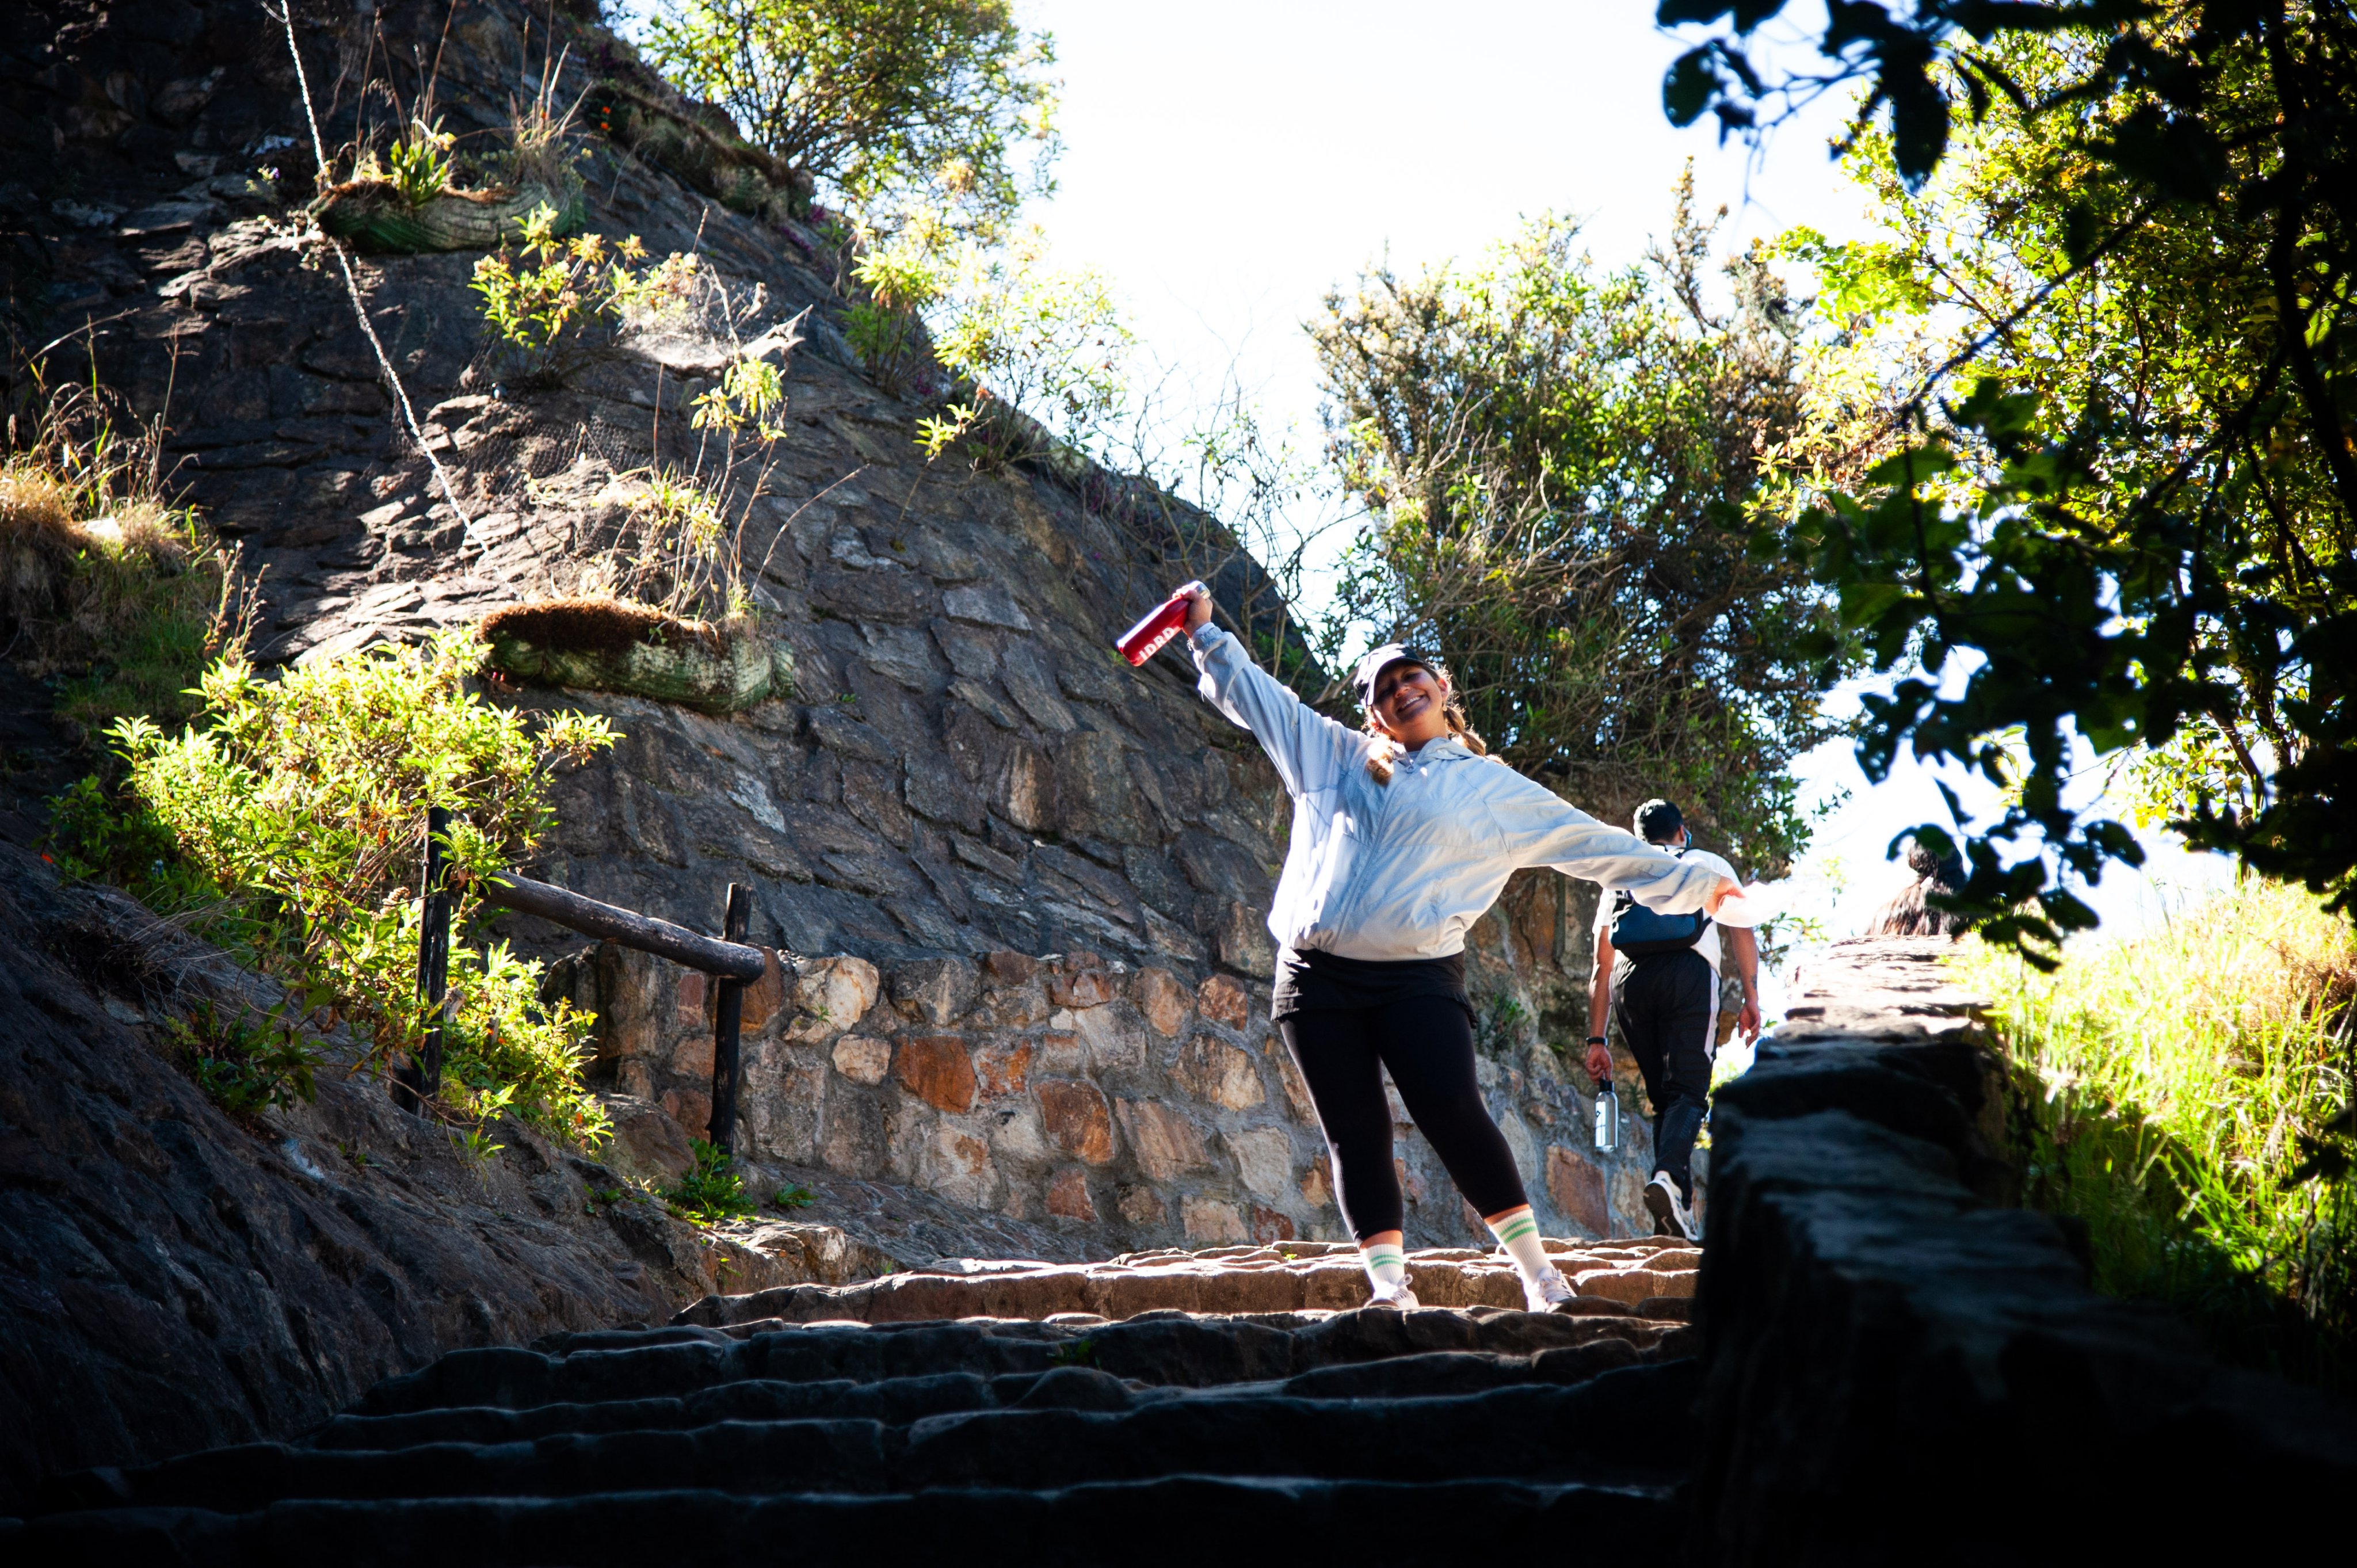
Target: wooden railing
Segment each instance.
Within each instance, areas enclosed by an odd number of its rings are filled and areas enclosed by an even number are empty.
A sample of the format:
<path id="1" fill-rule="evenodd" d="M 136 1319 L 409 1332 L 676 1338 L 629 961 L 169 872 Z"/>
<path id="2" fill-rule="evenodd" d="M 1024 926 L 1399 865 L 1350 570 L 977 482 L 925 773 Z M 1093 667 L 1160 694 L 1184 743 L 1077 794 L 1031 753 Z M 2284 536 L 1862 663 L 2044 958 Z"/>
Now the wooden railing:
<path id="1" fill-rule="evenodd" d="M 718 978 L 710 1140 L 723 1154 L 732 1154 L 738 1090 L 743 987 L 766 974 L 769 959 L 762 950 L 744 942 L 751 919 L 751 888 L 742 884 L 728 884 L 719 940 L 673 923 L 608 904 L 510 872 L 476 881 L 475 892 L 486 904 L 549 920 L 582 934 L 655 954 Z M 414 1068 L 395 1076 L 395 1099 L 422 1115 L 425 1101 L 438 1090 L 448 1004 L 448 964 L 452 905 L 446 846 L 450 814 L 441 807 L 428 811 L 418 983 L 430 1020 Z"/>

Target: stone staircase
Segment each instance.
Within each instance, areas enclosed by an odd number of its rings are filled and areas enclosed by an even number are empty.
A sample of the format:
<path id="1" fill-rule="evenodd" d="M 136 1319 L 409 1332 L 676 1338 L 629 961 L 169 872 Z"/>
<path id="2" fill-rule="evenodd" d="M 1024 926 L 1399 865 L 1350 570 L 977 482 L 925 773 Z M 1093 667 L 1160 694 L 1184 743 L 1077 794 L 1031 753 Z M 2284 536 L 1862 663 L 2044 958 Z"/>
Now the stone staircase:
<path id="1" fill-rule="evenodd" d="M 1317 1243 L 1144 1253 L 1084 1266 L 966 1262 L 846 1286 L 792 1286 L 696 1303 L 669 1326 L 552 1336 L 530 1347 L 468 1349 L 388 1382 L 298 1442 L 220 1448 L 137 1469 L 94 1469 L 56 1478 L 30 1520 L 0 1526 L 0 1556 L 14 1562 L 639 1563 L 654 1554 L 834 1561 L 888 1550 L 1031 1563 L 1199 1563 L 1261 1531 L 1269 1541 L 1325 1530 L 1391 1563 L 1457 1556 L 1472 1537 L 1487 1550 L 1671 1550 L 1682 1533 L 1699 1381 L 1688 1315 L 1698 1252 L 1653 1240 L 1554 1247 L 1581 1293 L 1566 1312 L 1531 1315 L 1501 1261 L 1463 1250 L 1411 1253 L 1411 1278 L 1427 1306 L 1407 1314 L 1370 1308 L 1349 1247 Z"/>

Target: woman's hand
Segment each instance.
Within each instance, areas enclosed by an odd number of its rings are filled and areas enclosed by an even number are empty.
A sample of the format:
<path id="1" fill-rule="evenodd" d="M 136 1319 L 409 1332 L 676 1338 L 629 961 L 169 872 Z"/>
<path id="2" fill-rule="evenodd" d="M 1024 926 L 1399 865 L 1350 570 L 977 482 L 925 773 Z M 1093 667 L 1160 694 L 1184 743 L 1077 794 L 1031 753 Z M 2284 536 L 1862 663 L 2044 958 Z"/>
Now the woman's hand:
<path id="1" fill-rule="evenodd" d="M 1741 890 L 1737 883 L 1722 878 L 1706 898 L 1705 912 L 1715 919 L 1721 905 L 1727 898 L 1738 895 Z"/>
<path id="2" fill-rule="evenodd" d="M 1187 584 L 1178 591 L 1188 596 L 1189 602 L 1186 622 L 1186 630 L 1189 635 L 1211 621 L 1215 606 L 1211 591 L 1199 581 Z"/>

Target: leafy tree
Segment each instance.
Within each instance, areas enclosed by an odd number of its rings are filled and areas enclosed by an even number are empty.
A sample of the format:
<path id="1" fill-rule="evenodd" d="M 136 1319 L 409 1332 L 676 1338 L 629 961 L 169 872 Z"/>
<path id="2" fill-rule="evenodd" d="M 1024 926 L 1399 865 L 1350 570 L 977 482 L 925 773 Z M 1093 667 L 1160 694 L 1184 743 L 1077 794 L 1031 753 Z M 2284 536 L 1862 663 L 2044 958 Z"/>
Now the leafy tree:
<path id="1" fill-rule="evenodd" d="M 2093 917 L 2027 852 L 2040 845 L 2086 876 L 2141 853 L 2124 828 L 2062 809 L 2073 726 L 2107 755 L 2138 746 L 2148 803 L 2170 809 L 2187 838 L 2357 905 L 2357 314 L 2352 279 L 2357 211 L 2357 18 L 2346 6 L 2212 0 L 2047 5 L 1943 0 L 1834 5 L 1816 70 L 1776 77 L 1749 59 L 1746 43 L 1783 0 L 1663 0 L 1664 24 L 1733 22 L 1678 60 L 1664 85 L 1665 107 L 1683 124 L 1712 112 L 1726 132 L 1760 135 L 1803 98 L 1853 82 L 1866 90 L 1846 152 L 1883 185 L 1896 240 L 1875 255 L 1836 254 L 1838 282 L 1906 294 L 1965 323 L 1952 349 L 1899 403 L 1911 445 L 1863 499 L 1836 498 L 1775 544 L 1820 577 L 1887 671 L 1961 653 L 1978 665 L 1953 696 L 1910 678 L 1869 710 L 1860 763 L 1877 779 L 1900 747 L 1969 761 L 2014 790 L 2004 815 L 1968 834 L 1972 875 L 1955 906 L 1974 914 L 2014 910 L 1998 929 L 2018 940 L 2048 940 Z M 2004 380 L 1943 405 L 1966 371 Z"/>
<path id="2" fill-rule="evenodd" d="M 1027 192 L 1017 150 L 1028 142 L 1034 149 L 1031 173 L 1040 185 L 1056 151 L 1052 38 L 1019 28 L 1008 0 L 664 0 L 646 28 L 647 52 L 679 86 L 724 108 L 751 141 L 835 192 L 851 208 L 870 209 L 920 193 L 952 208 L 967 229 L 990 233 L 1004 226 Z"/>
<path id="3" fill-rule="evenodd" d="M 1532 222 L 1476 271 L 1441 267 L 1410 283 L 1382 268 L 1363 276 L 1354 295 L 1332 295 L 1316 336 L 1344 481 L 1369 510 L 1340 596 L 1343 613 L 1391 634 L 1428 641 L 1450 661 L 1473 725 L 1514 764 L 1552 780 L 1594 811 L 1617 815 L 1656 792 L 1694 801 L 1746 860 L 1776 867 L 1800 848 L 1807 830 L 1784 764 L 1830 733 L 1817 698 L 1851 661 L 1803 572 L 1750 557 L 1738 502 L 1755 493 L 1766 455 L 1800 436 L 1801 404 L 1785 295 L 1758 252 L 1727 264 L 1738 305 L 1724 316 L 1706 307 L 1699 278 L 1711 229 L 1693 217 L 1690 180 L 1681 188 L 1672 243 L 1649 264 L 1605 274 L 1577 251 L 1577 228 L 1551 216 Z M 1803 628 L 1820 630 L 1807 656 L 1793 653 Z"/>

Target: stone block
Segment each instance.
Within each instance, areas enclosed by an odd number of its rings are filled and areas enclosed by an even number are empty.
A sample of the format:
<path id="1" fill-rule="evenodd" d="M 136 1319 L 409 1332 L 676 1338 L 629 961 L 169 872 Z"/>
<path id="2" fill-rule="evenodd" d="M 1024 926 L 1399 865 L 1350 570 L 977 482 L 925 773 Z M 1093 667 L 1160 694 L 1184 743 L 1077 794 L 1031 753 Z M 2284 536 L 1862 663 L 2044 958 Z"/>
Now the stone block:
<path id="1" fill-rule="evenodd" d="M 702 971 L 682 968 L 677 972 L 674 989 L 675 1024 L 682 1030 L 696 1029 L 706 1026 L 707 977 Z"/>
<path id="2" fill-rule="evenodd" d="M 742 986 L 741 1030 L 748 1036 L 755 1036 L 764 1031 L 778 1013 L 790 990 L 790 979 L 777 949 L 762 948 L 766 966 L 761 979 Z"/>
<path id="3" fill-rule="evenodd" d="M 880 1084 L 888 1075 L 891 1061 L 891 1047 L 887 1042 L 866 1036 L 846 1035 L 836 1042 L 830 1056 L 835 1070 L 854 1082 L 867 1086 Z"/>
<path id="4" fill-rule="evenodd" d="M 1284 1046 L 1281 1039 L 1273 1039 L 1264 1045 L 1264 1051 L 1275 1062 L 1288 1113 L 1296 1122 L 1314 1128 L 1319 1125 L 1313 1100 L 1290 1050 Z"/>
<path id="5" fill-rule="evenodd" d="M 1644 1204 L 1642 1191 L 1646 1177 L 1634 1165 L 1622 1165 L 1612 1171 L 1609 1184 L 1610 1197 L 1609 1216 L 1613 1227 L 1620 1234 L 1640 1236 L 1651 1233 L 1652 1219 Z"/>
<path id="6" fill-rule="evenodd" d="M 707 1092 L 687 1090 L 668 1090 L 662 1094 L 661 1101 L 664 1110 L 693 1138 L 706 1138 L 709 1133 L 710 1100 Z"/>
<path id="7" fill-rule="evenodd" d="M 1209 1036 L 1198 1035 L 1182 1047 L 1170 1075 L 1191 1097 L 1238 1112 L 1263 1102 L 1265 1093 L 1256 1067 L 1249 1053 Z"/>
<path id="8" fill-rule="evenodd" d="M 1296 1239 L 1297 1232 L 1293 1220 L 1287 1215 L 1261 1204 L 1253 1204 L 1250 1210 L 1250 1225 L 1253 1240 L 1263 1245 Z M 1297 1305 L 1299 1297 L 1299 1283 L 1295 1279 L 1290 1287 L 1290 1293 Z M 1254 1310 L 1293 1310 L 1289 1307 Z"/>
<path id="9" fill-rule="evenodd" d="M 1056 1006 L 1078 1011 L 1100 1007 L 1116 999 L 1120 992 L 1119 981 L 1095 954 L 1077 952 L 1065 956 L 1048 975 L 1048 987 L 1050 999 Z"/>
<path id="10" fill-rule="evenodd" d="M 687 1132 L 661 1106 L 637 1096 L 615 1094 L 599 1097 L 613 1125 L 613 1138 L 600 1154 L 604 1163 L 628 1180 L 666 1183 L 686 1173 L 694 1165 Z"/>
<path id="11" fill-rule="evenodd" d="M 989 1121 L 991 1143 L 1001 1158 L 1026 1165 L 1047 1161 L 1056 1153 L 1047 1144 L 1043 1123 L 1037 1107 L 1027 1100 L 996 1112 Z"/>
<path id="12" fill-rule="evenodd" d="M 1117 1192 L 1117 1208 L 1122 1219 L 1135 1226 L 1158 1226 L 1167 1219 L 1167 1208 L 1161 1197 L 1152 1187 L 1140 1184 L 1124 1184 Z"/>
<path id="13" fill-rule="evenodd" d="M 1129 1009 L 1100 1006 L 1072 1015 L 1075 1029 L 1085 1046 L 1091 1073 L 1142 1070 L 1146 1062 L 1145 1030 Z"/>
<path id="14" fill-rule="evenodd" d="M 1058 1076 L 1080 1076 L 1087 1071 L 1087 1055 L 1078 1032 L 1068 1030 L 1049 1030 L 1038 1037 L 1037 1067 L 1040 1073 Z"/>
<path id="15" fill-rule="evenodd" d="M 1049 1184 L 1047 1196 L 1047 1210 L 1052 1216 L 1095 1223 L 1101 1217 L 1087 1184 L 1085 1172 L 1078 1166 L 1069 1166 L 1057 1173 Z"/>
<path id="16" fill-rule="evenodd" d="M 986 1100 L 1024 1093 L 1035 1048 L 1029 1043 L 1001 1043 L 984 1046 L 974 1052 L 973 1060 L 978 1093 Z"/>
<path id="17" fill-rule="evenodd" d="M 1364 1268 L 1354 1257 L 1317 1262 L 1300 1271 L 1302 1310 L 1347 1310 L 1365 1305 L 1372 1292 Z"/>
<path id="18" fill-rule="evenodd" d="M 708 1029 L 697 1028 L 682 1035 L 674 1044 L 671 1063 L 673 1072 L 698 1081 L 710 1082 L 714 1073 L 716 1055 L 716 1037 Z"/>
<path id="19" fill-rule="evenodd" d="M 1208 1166 L 1210 1161 L 1201 1132 L 1184 1113 L 1157 1101 L 1123 1100 L 1119 1106 L 1119 1119 L 1141 1165 L 1151 1179 L 1164 1183 Z"/>
<path id="20" fill-rule="evenodd" d="M 813 961 L 798 976 L 793 992 L 793 1014 L 786 1031 L 788 1039 L 813 1042 L 830 1039 L 856 1026 L 880 995 L 880 976 L 874 964 L 857 957 L 839 956 Z"/>
<path id="21" fill-rule="evenodd" d="M 941 1111 L 955 1112 L 969 1112 L 974 1101 L 977 1084 L 973 1060 L 964 1040 L 956 1035 L 909 1036 L 900 1041 L 895 1055 L 894 1072 L 903 1086 L 911 1093 Z"/>
<path id="22" fill-rule="evenodd" d="M 1281 1128 L 1268 1127 L 1224 1133 L 1224 1141 L 1236 1164 L 1240 1178 L 1246 1191 L 1265 1197 L 1281 1197 L 1290 1189 L 1294 1166 L 1291 1136 Z"/>
<path id="23" fill-rule="evenodd" d="M 1193 1000 L 1187 989 L 1168 970 L 1149 967 L 1140 972 L 1133 983 L 1132 995 L 1148 1026 L 1165 1037 L 1176 1037 L 1183 1028 Z"/>
<path id="24" fill-rule="evenodd" d="M 1092 1273 L 1089 1280 L 1091 1309 L 1113 1319 L 1125 1318 L 1147 1311 L 1171 1307 L 1189 1312 L 1203 1311 L 1200 1304 L 1203 1284 L 1202 1276 L 1189 1271 L 1123 1271 Z"/>
<path id="25" fill-rule="evenodd" d="M 1112 1160 L 1114 1152 L 1112 1117 L 1103 1094 L 1091 1083 L 1070 1079 L 1044 1081 L 1038 1086 L 1037 1097 L 1048 1138 L 1054 1145 L 1091 1165 L 1102 1165 Z"/>
<path id="26" fill-rule="evenodd" d="M 1324 1209 L 1335 1201 L 1329 1176 L 1326 1163 L 1321 1160 L 1313 1164 L 1304 1175 L 1299 1188 L 1303 1202 L 1314 1209 Z"/>
<path id="27" fill-rule="evenodd" d="M 1216 1244 L 1243 1242 L 1249 1235 L 1240 1210 L 1234 1203 L 1223 1199 L 1190 1195 L 1181 1200 L 1182 1227 L 1189 1240 Z M 1223 1305 L 1211 1305 L 1200 1310 L 1220 1311 L 1233 1310 Z"/>
<path id="28" fill-rule="evenodd" d="M 889 974 L 889 994 L 902 1015 L 936 1027 L 946 1026 L 967 1014 L 979 993 L 979 977 L 974 965 L 958 957 L 931 957 L 896 964 Z"/>
<path id="29" fill-rule="evenodd" d="M 1253 975 L 1265 975 L 1274 971 L 1275 947 L 1265 925 L 1265 912 L 1260 908 L 1230 899 L 1219 910 L 1211 934 L 1220 962 L 1228 969 Z"/>
<path id="30" fill-rule="evenodd" d="M 945 1125 L 936 1127 L 919 1166 L 922 1186 L 942 1197 L 977 1208 L 992 1207 L 998 1176 L 985 1140 L 957 1128 Z"/>
<path id="31" fill-rule="evenodd" d="M 1548 1145 L 1545 1155 L 1545 1188 L 1557 1211 L 1591 1237 L 1600 1238 L 1609 1234 L 1610 1224 L 1604 1172 L 1593 1161 L 1560 1145 Z"/>
<path id="32" fill-rule="evenodd" d="M 802 1164 L 816 1159 L 820 1115 L 828 1092 L 825 1058 L 816 1047 L 794 1047 L 773 1041 L 754 1041 L 746 1046 L 739 1108 L 741 1147 L 761 1158 Z"/>
<path id="33" fill-rule="evenodd" d="M 1250 1014 L 1250 997 L 1243 986 L 1229 976 L 1214 975 L 1204 980 L 1198 989 L 1196 999 L 1198 1008 L 1206 1019 L 1228 1028 L 1241 1031 L 1245 1028 Z"/>
<path id="34" fill-rule="evenodd" d="M 1026 985 L 1035 979 L 1042 967 L 1039 961 L 1028 955 L 1007 950 L 996 950 L 985 956 L 982 966 L 986 983 L 995 989 Z"/>
<path id="35" fill-rule="evenodd" d="M 819 1164 L 828 1169 L 870 1180 L 886 1175 L 888 1166 L 887 1128 L 881 1102 L 876 1096 L 853 1092 L 829 1094 L 821 1111 L 816 1153 Z"/>

